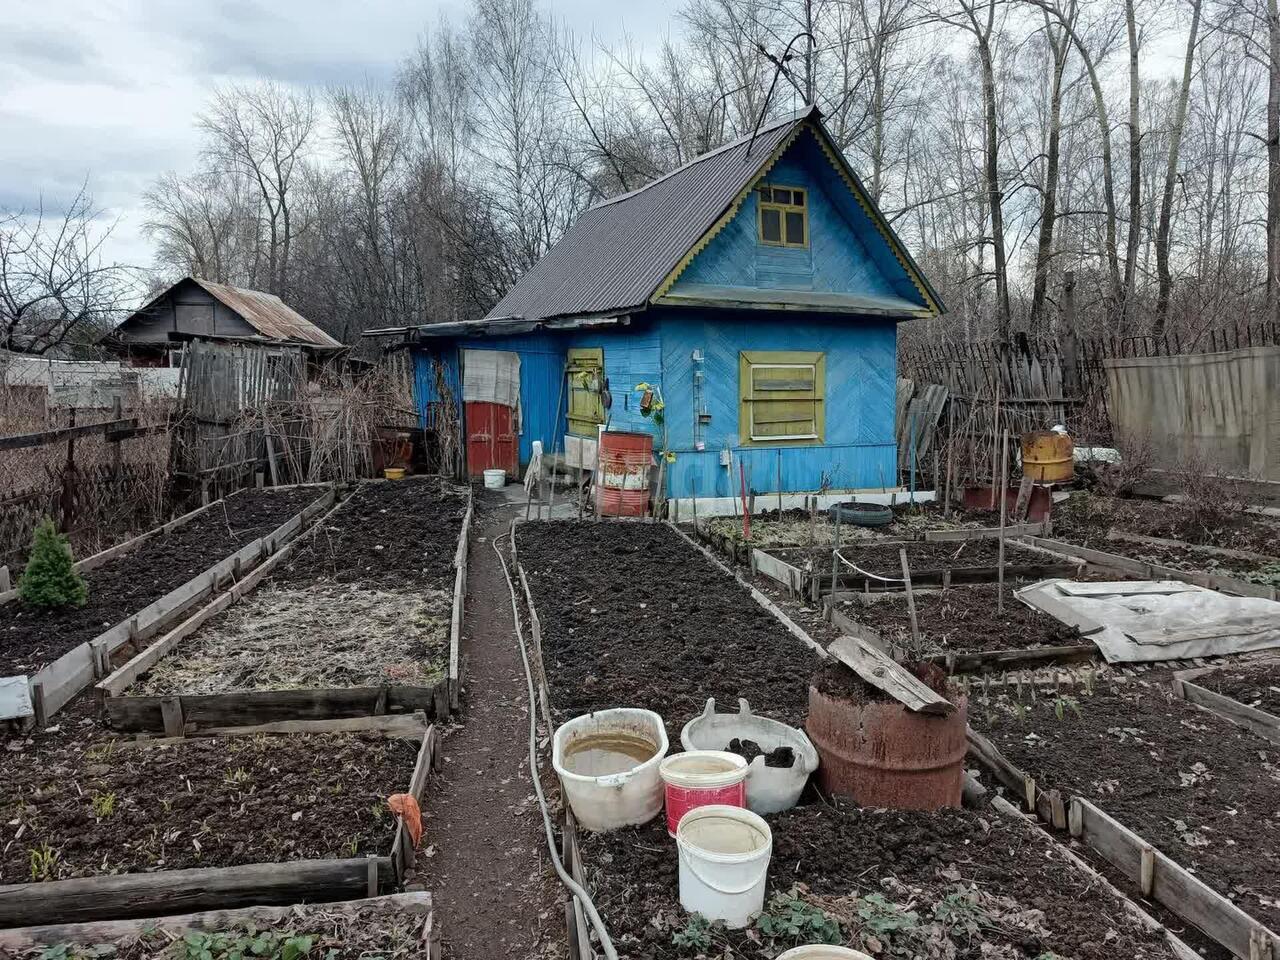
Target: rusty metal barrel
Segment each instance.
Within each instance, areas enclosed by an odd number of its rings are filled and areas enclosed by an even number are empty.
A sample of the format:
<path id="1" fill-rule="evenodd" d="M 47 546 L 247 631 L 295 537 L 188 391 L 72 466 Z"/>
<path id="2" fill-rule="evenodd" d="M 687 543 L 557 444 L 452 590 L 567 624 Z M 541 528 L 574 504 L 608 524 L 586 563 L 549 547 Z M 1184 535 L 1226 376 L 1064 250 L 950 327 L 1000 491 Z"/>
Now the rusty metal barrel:
<path id="1" fill-rule="evenodd" d="M 1074 446 L 1071 436 L 1051 431 L 1035 431 L 1022 434 L 1021 445 L 1023 475 L 1035 482 L 1046 484 L 1070 482 L 1074 475 Z"/>
<path id="2" fill-rule="evenodd" d="M 947 717 L 912 712 L 896 701 L 855 702 L 842 697 L 833 697 L 811 685 L 806 731 L 819 753 L 818 783 L 827 794 L 848 797 L 864 807 L 927 810 L 960 806 L 963 783 L 963 763 L 966 753 L 967 701 L 962 695 L 952 698 L 958 708 Z"/>

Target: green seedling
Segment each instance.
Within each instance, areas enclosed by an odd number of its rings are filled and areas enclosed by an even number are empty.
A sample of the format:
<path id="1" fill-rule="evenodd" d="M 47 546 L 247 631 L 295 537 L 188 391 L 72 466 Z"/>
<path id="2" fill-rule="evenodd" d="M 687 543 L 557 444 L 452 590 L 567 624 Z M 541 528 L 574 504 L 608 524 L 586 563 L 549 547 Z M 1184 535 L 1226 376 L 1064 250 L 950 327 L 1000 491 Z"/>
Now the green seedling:
<path id="1" fill-rule="evenodd" d="M 756 920 L 756 927 L 765 938 L 790 944 L 820 943 L 837 944 L 841 942 L 841 932 L 838 922 L 829 916 L 820 908 L 790 894 L 780 894 L 772 897 L 767 910 Z"/>
<path id="2" fill-rule="evenodd" d="M 114 792 L 102 793 L 95 792 L 92 799 L 91 804 L 94 816 L 99 820 L 101 820 L 111 817 L 115 810 L 116 796 Z"/>
<path id="3" fill-rule="evenodd" d="M 683 929 L 676 932 L 672 937 L 672 942 L 674 946 L 684 949 L 688 949 L 698 953 L 704 953 L 712 947 L 711 924 L 705 917 L 696 913 L 690 916 L 688 921 Z"/>
<path id="4" fill-rule="evenodd" d="M 1082 718 L 1082 714 L 1080 708 L 1078 700 L 1073 696 L 1067 695 L 1058 695 L 1053 699 L 1055 717 L 1060 721 L 1064 720 L 1067 709 L 1075 714 L 1077 718 Z"/>
<path id="5" fill-rule="evenodd" d="M 42 843 L 38 848 L 29 849 L 30 874 L 32 882 L 40 882 L 55 879 L 59 854 L 46 843 Z"/>

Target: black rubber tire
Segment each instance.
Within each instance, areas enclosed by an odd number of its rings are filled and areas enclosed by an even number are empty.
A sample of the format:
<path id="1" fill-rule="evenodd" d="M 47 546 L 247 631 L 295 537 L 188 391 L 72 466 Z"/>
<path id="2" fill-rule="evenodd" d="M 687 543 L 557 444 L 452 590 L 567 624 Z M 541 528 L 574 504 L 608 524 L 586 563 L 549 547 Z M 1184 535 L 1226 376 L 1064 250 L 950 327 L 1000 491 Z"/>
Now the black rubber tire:
<path id="1" fill-rule="evenodd" d="M 889 525 L 893 520 L 893 512 L 889 506 L 869 503 L 846 502 L 833 505 L 828 512 L 833 524 L 838 518 L 840 523 L 868 527 L 880 527 Z"/>

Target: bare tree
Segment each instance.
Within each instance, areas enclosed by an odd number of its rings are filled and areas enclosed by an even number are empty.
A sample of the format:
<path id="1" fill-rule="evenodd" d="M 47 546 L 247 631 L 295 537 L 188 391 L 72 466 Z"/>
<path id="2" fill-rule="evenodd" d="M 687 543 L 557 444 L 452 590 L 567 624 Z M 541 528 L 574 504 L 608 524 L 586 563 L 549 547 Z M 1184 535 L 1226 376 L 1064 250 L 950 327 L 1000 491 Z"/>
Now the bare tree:
<path id="1" fill-rule="evenodd" d="M 294 92 L 270 82 L 255 86 L 233 86 L 217 91 L 208 110 L 198 118 L 200 126 L 209 136 L 209 158 L 228 174 L 244 176 L 256 189 L 265 231 L 265 271 L 254 269 L 259 283 L 267 292 L 287 292 L 291 250 L 297 231 L 292 208 L 292 188 L 315 124 L 314 96 L 309 92 Z"/>
<path id="2" fill-rule="evenodd" d="M 126 268 L 103 260 L 103 249 L 113 227 L 98 228 L 98 214 L 83 187 L 60 213 L 51 215 L 41 206 L 31 213 L 19 211 L 0 218 L 0 348 L 42 354 L 68 344 L 92 342 L 109 331 L 132 295 Z"/>

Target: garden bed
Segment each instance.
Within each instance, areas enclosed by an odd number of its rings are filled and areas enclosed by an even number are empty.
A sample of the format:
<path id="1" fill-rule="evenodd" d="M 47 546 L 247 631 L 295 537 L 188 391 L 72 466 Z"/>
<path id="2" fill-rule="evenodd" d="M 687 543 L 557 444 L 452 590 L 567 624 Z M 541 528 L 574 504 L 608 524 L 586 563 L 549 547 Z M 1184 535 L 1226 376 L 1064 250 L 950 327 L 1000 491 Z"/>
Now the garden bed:
<path id="1" fill-rule="evenodd" d="M 1105 542 L 1112 532 L 1179 541 L 1189 545 L 1252 552 L 1280 559 L 1280 523 L 1242 510 L 1232 513 L 1216 512 L 1211 516 L 1175 503 L 1143 499 L 1126 499 L 1076 491 L 1068 500 L 1054 505 L 1053 515 L 1055 535 L 1061 539 L 1106 549 Z"/>
<path id="2" fill-rule="evenodd" d="M 1097 659 L 1097 647 L 1080 636 L 1078 630 L 1032 608 L 1013 597 L 1012 587 L 1005 587 L 1004 613 L 998 613 L 997 585 L 973 584 L 945 589 L 914 590 L 914 601 L 924 656 L 963 672 L 986 669 L 1008 670 L 1035 664 L 1066 663 Z M 840 595 L 829 607 L 832 621 L 849 633 L 865 637 L 887 649 L 909 650 L 912 646 L 909 609 L 903 592 L 883 592 L 866 595 L 853 593 Z M 1020 664 L 1017 653 L 1035 653 Z"/>
<path id="3" fill-rule="evenodd" d="M 413 859 L 403 826 L 386 805 L 388 795 L 406 791 L 420 797 L 433 757 L 436 736 L 424 719 L 383 717 L 360 733 L 254 734 L 133 744 L 113 740 L 39 739 L 13 743 L 0 760 L 0 816 L 5 837 L 0 856 L 0 925 L 137 916 L 186 909 L 348 897 L 354 892 L 393 886 Z"/>
<path id="4" fill-rule="evenodd" d="M 0 676 L 34 673 L 66 652 L 102 633 L 106 628 L 120 622 L 204 572 L 217 561 L 276 528 L 324 493 L 322 487 L 299 487 L 279 489 L 243 491 L 225 499 L 184 524 L 160 536 L 151 537 L 134 549 L 83 573 L 89 589 L 88 601 L 83 607 L 52 610 L 30 607 L 18 601 L 0 605 Z"/>
<path id="5" fill-rule="evenodd" d="M 435 958 L 438 954 L 439 927 L 434 924 L 431 894 L 414 891 L 341 903 L 325 903 L 279 907 L 257 906 L 167 917 L 61 925 L 0 931 L 0 947 L 16 960 L 47 960 L 51 957 L 83 957 L 110 956 L 119 960 L 146 960 L 175 953 L 173 943 L 182 941 L 182 955 L 210 953 L 216 957 L 236 953 L 268 960 L 307 956 L 346 960 L 374 956 Z"/>
<path id="6" fill-rule="evenodd" d="M 289 555 L 276 561 L 270 579 L 243 599 L 174 641 L 158 644 L 102 683 L 107 721 L 118 730 L 165 730 L 164 702 L 169 699 L 187 731 L 210 725 L 246 724 L 424 710 L 439 717 L 449 714 L 451 666 L 457 663 L 451 642 L 457 605 L 455 562 L 470 513 L 469 495 L 434 480 L 365 484 Z"/>
<path id="7" fill-rule="evenodd" d="M 1280 923 L 1280 810 L 1276 802 L 1280 773 L 1278 748 L 1221 717 L 1180 700 L 1166 686 L 1118 679 L 1103 688 L 1042 692 L 1038 699 L 1017 702 L 1005 695 L 985 711 L 984 738 L 975 740 L 975 753 L 1020 795 L 1029 794 L 1038 810 L 1049 791 L 1085 801 L 1072 817 L 1089 816 L 1094 832 L 1109 835 L 1094 846 L 1114 865 L 1129 870 L 1133 856 L 1149 845 L 1152 855 L 1143 854 L 1144 890 L 1240 955 L 1247 956 L 1249 923 L 1236 923 L 1233 930 L 1209 930 L 1200 911 L 1213 892 L 1274 932 Z M 1050 809 L 1048 818 L 1063 826 L 1061 813 Z M 1220 916 L 1225 912 L 1220 903 L 1207 912 Z M 1163 868 L 1155 865 L 1157 855 L 1169 861 Z M 1193 890 L 1196 878 L 1209 890 Z"/>
<path id="8" fill-rule="evenodd" d="M 607 834 L 577 833 L 588 887 L 621 956 L 653 960 L 729 955 L 765 960 L 794 945 L 832 939 L 880 957 L 1014 958 L 1170 958 L 1176 956 L 1165 935 L 1136 916 L 1129 905 L 1030 825 L 994 810 L 927 813 L 865 810 L 841 803 L 803 806 L 769 818 L 774 838 L 765 913 L 746 930 L 728 931 L 692 920 L 679 905 L 676 849 L 660 817 L 644 827 Z"/>
<path id="9" fill-rule="evenodd" d="M 1174 673 L 1174 689 L 1185 699 L 1216 713 L 1280 746 L 1280 662 L 1271 661 L 1184 670 Z"/>
<path id="10" fill-rule="evenodd" d="M 800 727 L 807 713 L 809 678 L 820 662 L 739 583 L 700 554 L 697 549 L 666 524 L 555 522 L 522 523 L 517 527 L 518 555 L 539 617 L 542 658 L 548 681 L 554 723 L 591 711 L 620 706 L 650 708 L 664 717 L 672 743 L 678 743 L 682 725 L 702 711 L 708 696 L 730 704 L 745 696 L 755 712 Z"/>

